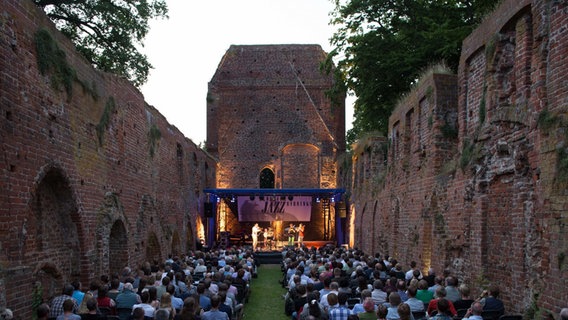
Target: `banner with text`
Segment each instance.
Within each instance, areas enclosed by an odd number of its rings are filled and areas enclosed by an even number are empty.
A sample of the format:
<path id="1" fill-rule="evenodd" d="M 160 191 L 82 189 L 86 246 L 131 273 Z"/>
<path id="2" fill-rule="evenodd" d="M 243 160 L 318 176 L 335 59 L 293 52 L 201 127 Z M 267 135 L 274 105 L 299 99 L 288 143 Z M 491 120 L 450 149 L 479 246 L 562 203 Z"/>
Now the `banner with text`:
<path id="1" fill-rule="evenodd" d="M 266 197 L 262 200 L 258 197 L 252 199 L 248 196 L 240 196 L 238 199 L 238 213 L 240 222 L 275 221 L 303 221 L 308 222 L 311 218 L 311 214 L 312 196 L 295 196 L 290 200 L 287 198 L 283 200 L 279 197 Z"/>

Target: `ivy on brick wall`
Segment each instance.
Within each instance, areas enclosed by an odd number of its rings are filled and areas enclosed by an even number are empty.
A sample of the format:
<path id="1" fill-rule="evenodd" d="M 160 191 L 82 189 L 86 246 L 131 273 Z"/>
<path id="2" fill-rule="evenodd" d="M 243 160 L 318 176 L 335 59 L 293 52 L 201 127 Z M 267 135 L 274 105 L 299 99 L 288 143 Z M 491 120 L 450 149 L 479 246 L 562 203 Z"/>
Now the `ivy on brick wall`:
<path id="1" fill-rule="evenodd" d="M 161 138 L 161 132 L 158 127 L 154 124 L 152 124 L 148 133 L 149 149 L 150 155 L 152 158 L 155 154 L 157 147 L 157 143 Z"/>
<path id="2" fill-rule="evenodd" d="M 113 97 L 109 97 L 106 102 L 105 107 L 98 124 L 96 125 L 96 129 L 99 145 L 102 146 L 103 144 L 105 131 L 107 130 L 110 122 L 111 116 L 115 109 L 115 101 Z"/>
<path id="3" fill-rule="evenodd" d="M 63 87 L 70 97 L 72 94 L 72 86 L 73 82 L 76 78 L 76 71 L 68 64 L 65 52 L 61 49 L 59 47 L 49 32 L 45 29 L 41 29 L 36 32 L 34 39 L 37 55 L 38 68 L 42 75 L 50 74 L 51 84 L 55 90 L 59 90 Z"/>

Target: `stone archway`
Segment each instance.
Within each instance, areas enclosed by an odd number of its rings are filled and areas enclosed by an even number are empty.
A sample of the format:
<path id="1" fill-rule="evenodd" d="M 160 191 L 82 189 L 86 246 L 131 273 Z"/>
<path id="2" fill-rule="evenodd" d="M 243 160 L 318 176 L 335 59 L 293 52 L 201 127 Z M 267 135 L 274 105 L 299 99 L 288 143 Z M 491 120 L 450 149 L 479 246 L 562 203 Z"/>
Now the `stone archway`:
<path id="1" fill-rule="evenodd" d="M 41 254 L 37 265 L 48 264 L 49 268 L 40 268 L 40 273 L 45 275 L 56 274 L 60 277 L 62 282 L 66 282 L 70 280 L 81 276 L 81 252 L 79 215 L 78 209 L 72 189 L 68 180 L 59 168 L 49 166 L 40 173 L 38 182 L 32 197 L 31 208 L 33 213 L 30 217 L 30 243 L 36 246 L 33 250 Z"/>
<path id="2" fill-rule="evenodd" d="M 38 270 L 34 272 L 34 290 L 37 294 L 41 294 L 42 301 L 49 301 L 56 296 L 61 294 L 61 290 L 63 286 L 64 282 L 63 278 L 61 274 L 57 268 L 53 263 L 44 263 L 38 267 Z"/>
<path id="3" fill-rule="evenodd" d="M 148 236 L 146 247 L 146 261 L 150 261 L 151 262 L 155 260 L 158 261 L 162 261 L 162 256 L 161 252 L 160 243 L 155 233 L 151 232 Z"/>
<path id="4" fill-rule="evenodd" d="M 109 237 L 109 272 L 112 274 L 116 273 L 120 274 L 123 268 L 129 264 L 128 238 L 124 224 L 121 220 L 117 220 L 112 226 Z"/>

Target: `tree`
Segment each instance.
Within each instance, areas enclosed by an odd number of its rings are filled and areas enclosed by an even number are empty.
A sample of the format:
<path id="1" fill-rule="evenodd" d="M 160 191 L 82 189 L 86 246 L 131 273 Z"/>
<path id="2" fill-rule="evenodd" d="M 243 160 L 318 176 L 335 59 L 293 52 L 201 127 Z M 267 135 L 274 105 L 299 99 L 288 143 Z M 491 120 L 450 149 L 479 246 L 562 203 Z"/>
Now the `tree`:
<path id="1" fill-rule="evenodd" d="M 147 81 L 149 71 L 152 67 L 145 55 L 139 52 L 136 45 L 143 46 L 143 41 L 149 30 L 149 20 L 153 18 L 167 18 L 168 9 L 165 0 L 33 0 L 35 4 L 43 8 L 49 18 L 55 23 L 56 27 L 74 43 L 81 54 L 95 67 L 101 70 L 124 76 L 138 87 Z"/>
<path id="2" fill-rule="evenodd" d="M 352 142 L 366 132 L 377 131 L 386 134 L 388 127 L 388 119 L 393 109 L 403 93 L 409 91 L 421 72 L 429 66 L 443 61 L 456 72 L 459 61 L 462 40 L 469 34 L 487 12 L 494 8 L 495 4 L 494 0 L 354 0 L 334 0 L 336 6 L 332 14 L 332 24 L 340 26 L 331 39 L 335 49 L 328 55 L 328 60 L 338 59 L 337 66 L 348 89 L 356 96 L 353 127 L 347 134 L 347 141 Z"/>

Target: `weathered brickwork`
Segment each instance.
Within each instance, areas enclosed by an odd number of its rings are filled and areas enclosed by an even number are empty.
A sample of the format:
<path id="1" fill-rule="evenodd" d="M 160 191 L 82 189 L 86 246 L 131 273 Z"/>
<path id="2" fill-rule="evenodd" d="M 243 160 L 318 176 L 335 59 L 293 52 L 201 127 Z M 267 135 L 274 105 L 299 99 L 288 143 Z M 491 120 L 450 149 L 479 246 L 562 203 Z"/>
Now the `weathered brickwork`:
<path id="1" fill-rule="evenodd" d="M 325 58 L 325 53 L 319 45 L 233 45 L 227 51 L 210 83 L 207 102 L 208 114 L 207 150 L 218 159 L 217 182 L 219 188 L 260 188 L 260 171 L 270 169 L 275 175 L 274 188 L 337 188 L 337 156 L 345 152 L 345 104 L 333 105 L 326 93 L 333 85 L 333 76 L 320 72 L 320 64 Z M 323 240 L 321 207 L 306 228 L 306 240 Z M 228 226 L 226 230 L 233 230 L 239 226 Z"/>
<path id="2" fill-rule="evenodd" d="M 473 287 L 476 295 L 488 283 L 499 284 L 508 313 L 523 313 L 530 319 L 537 318 L 534 312 L 557 314 L 568 300 L 568 239 L 566 228 L 568 221 L 567 146 L 568 140 L 568 88 L 567 84 L 568 42 L 568 5 L 561 1 L 536 1 L 504 1 L 487 20 L 464 41 L 458 77 L 436 74 L 424 77 L 418 86 L 398 106 L 390 119 L 388 140 L 361 141 L 354 155 L 352 194 L 355 235 L 351 242 L 367 251 L 393 255 L 408 266 L 411 260 L 418 260 L 425 272 L 430 266 L 439 273 L 448 270 Z M 385 162 L 384 148 L 388 148 L 388 158 Z"/>
<path id="3" fill-rule="evenodd" d="M 95 70 L 75 52 L 72 44 L 54 29 L 53 25 L 31 1 L 8 0 L 0 2 L 0 141 L 2 160 L 0 180 L 0 305 L 10 307 L 21 319 L 31 319 L 32 294 L 40 285 L 44 299 L 60 293 L 62 283 L 78 278 L 86 285 L 93 277 L 118 271 L 127 265 L 134 267 L 149 259 L 162 258 L 171 253 L 181 253 L 195 245 L 197 223 L 200 219 L 202 189 L 215 186 L 216 162 L 170 124 L 156 109 L 146 104 L 141 93 L 124 79 Z M 43 62 L 48 64 L 45 69 L 40 69 Z"/>

